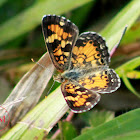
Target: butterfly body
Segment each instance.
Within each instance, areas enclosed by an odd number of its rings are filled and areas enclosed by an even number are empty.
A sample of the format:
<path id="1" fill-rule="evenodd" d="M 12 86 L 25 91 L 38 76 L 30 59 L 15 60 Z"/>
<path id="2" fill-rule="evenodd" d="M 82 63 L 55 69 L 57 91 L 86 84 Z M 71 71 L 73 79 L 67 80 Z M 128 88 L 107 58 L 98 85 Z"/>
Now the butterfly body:
<path id="1" fill-rule="evenodd" d="M 61 88 L 63 95 L 68 105 L 74 112 L 79 113 L 89 110 L 93 107 L 99 102 L 100 98 L 100 94 L 109 93 L 116 91 L 120 86 L 120 79 L 113 69 L 109 69 L 110 57 L 108 49 L 105 40 L 101 36 L 94 32 L 87 32 L 83 33 L 78 37 L 79 32 L 77 26 L 68 20 L 63 17 L 58 16 L 54 15 L 48 15 L 43 17 L 43 30 L 45 42 L 50 55 L 51 59 L 54 64 L 56 68 L 62 74 L 58 74 L 54 79 L 55 80 L 62 83 Z"/>

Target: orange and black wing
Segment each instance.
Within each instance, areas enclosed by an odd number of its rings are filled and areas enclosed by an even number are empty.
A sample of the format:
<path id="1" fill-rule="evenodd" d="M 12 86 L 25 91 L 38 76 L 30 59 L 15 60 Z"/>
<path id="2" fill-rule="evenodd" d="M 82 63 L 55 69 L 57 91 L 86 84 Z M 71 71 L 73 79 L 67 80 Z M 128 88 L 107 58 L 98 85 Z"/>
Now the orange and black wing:
<path id="1" fill-rule="evenodd" d="M 66 81 L 61 84 L 61 89 L 64 97 L 68 105 L 73 112 L 78 113 L 86 112 L 87 111 L 94 107 L 99 101 L 100 100 L 100 96 L 99 94 L 87 89 L 83 87 L 78 84 L 68 81 Z"/>
<path id="2" fill-rule="evenodd" d="M 77 40 L 72 52 L 71 64 L 71 68 L 69 69 L 78 68 L 90 68 L 90 67 L 94 68 L 99 67 L 103 65 L 109 65 L 110 60 L 110 56 L 108 50 L 108 48 L 105 41 L 101 36 L 94 32 L 84 32 L 86 33 L 82 33 L 79 37 L 78 40 Z"/>
<path id="3" fill-rule="evenodd" d="M 58 71 L 62 72 L 68 69 L 72 49 L 75 44 L 77 37 L 79 33 L 77 26 L 68 20 L 66 18 L 54 15 L 47 15 L 43 17 L 42 24 L 42 28 L 44 36 L 44 39 L 48 50 L 50 55 L 51 59 L 55 66 Z"/>
<path id="4" fill-rule="evenodd" d="M 116 91 L 120 86 L 121 82 L 119 77 L 113 69 L 105 69 L 107 70 L 97 71 L 92 73 L 88 75 L 83 77 L 84 78 L 79 78 L 79 80 L 77 82 L 85 88 L 89 89 L 95 92 L 102 93 L 110 93 Z"/>

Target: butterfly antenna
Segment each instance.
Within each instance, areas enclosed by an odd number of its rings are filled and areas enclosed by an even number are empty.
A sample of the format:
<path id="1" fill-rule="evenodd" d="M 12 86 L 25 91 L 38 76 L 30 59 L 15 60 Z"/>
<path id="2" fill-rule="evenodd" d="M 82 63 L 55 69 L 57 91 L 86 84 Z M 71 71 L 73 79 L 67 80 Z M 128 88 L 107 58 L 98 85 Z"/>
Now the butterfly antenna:
<path id="1" fill-rule="evenodd" d="M 116 50 L 120 43 L 123 37 L 124 36 L 127 29 L 128 25 L 126 25 L 123 31 L 120 39 L 116 45 L 115 45 L 111 51 L 110 55 L 112 56 Z"/>
<path id="2" fill-rule="evenodd" d="M 55 83 L 54 79 L 53 82 L 53 83 L 50 88 L 48 92 L 47 91 L 47 96 L 49 94 L 51 90 Z"/>
<path id="3" fill-rule="evenodd" d="M 41 64 L 37 62 L 32 58 L 31 57 L 31 61 L 37 64 L 43 68 L 45 69 L 49 69 L 48 68 Z M 52 72 L 50 70 L 47 71 Z"/>
<path id="4" fill-rule="evenodd" d="M 32 58 L 31 57 L 31 61 L 37 64 L 43 68 L 46 69 L 46 67 L 37 62 Z"/>

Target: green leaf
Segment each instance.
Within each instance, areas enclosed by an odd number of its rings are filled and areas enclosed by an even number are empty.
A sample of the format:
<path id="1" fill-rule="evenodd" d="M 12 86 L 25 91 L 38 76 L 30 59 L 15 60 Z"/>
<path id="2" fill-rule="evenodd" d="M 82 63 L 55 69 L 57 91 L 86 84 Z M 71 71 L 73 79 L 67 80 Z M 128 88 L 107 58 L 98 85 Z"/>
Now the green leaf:
<path id="1" fill-rule="evenodd" d="M 90 124 L 90 126 L 95 127 L 96 127 L 100 125 L 113 119 L 114 117 L 114 113 L 110 111 L 102 111 L 92 110 L 94 111 L 80 114 L 78 115 L 82 118 L 80 119 L 86 120 L 84 121 Z"/>
<path id="2" fill-rule="evenodd" d="M 61 126 L 60 129 L 61 127 L 62 139 L 65 140 L 71 140 L 77 136 L 75 127 L 69 122 L 61 122 Z"/>
<path id="3" fill-rule="evenodd" d="M 122 79 L 128 89 L 138 97 L 140 98 L 140 94 L 138 93 L 137 92 L 133 87 L 129 81 L 125 73 L 122 74 Z"/>
<path id="4" fill-rule="evenodd" d="M 119 116 L 114 119 L 113 120 L 103 124 L 95 128 L 93 128 L 89 130 L 85 133 L 73 139 L 76 140 L 94 140 L 102 140 L 109 139 L 109 138 L 113 139 L 118 136 L 120 136 L 122 135 L 124 139 L 123 140 L 128 137 L 127 135 L 133 136 L 134 140 L 139 134 L 136 132 L 140 132 L 140 118 L 139 120 L 140 113 L 140 109 L 136 109 L 134 110 Z M 136 136 L 133 134 L 137 134 Z"/>
<path id="5" fill-rule="evenodd" d="M 82 133 L 83 133 L 92 128 L 94 128 L 100 125 L 113 119 L 114 117 L 114 113 L 110 111 L 100 111 L 94 110 L 91 112 L 92 111 L 80 114 L 79 115 L 80 118 L 86 122 L 84 123 L 88 123 L 86 124 L 90 126 L 88 127 L 84 127 L 81 132 Z"/>
<path id="6" fill-rule="evenodd" d="M 0 32 L 1 30 L 0 37 L 0 45 L 1 45 L 8 42 L 6 41 L 9 41 L 37 27 L 37 25 L 41 24 L 41 20 L 43 16 L 43 15 L 50 14 L 55 14 L 59 15 L 69 11 L 82 5 L 92 0 L 73 0 L 69 1 L 67 0 L 63 0 L 63 2 L 60 0 L 42 0 L 35 3 L 35 4 L 31 6 L 27 9 L 21 13 L 10 19 L 4 23 L 0 25 Z"/>
<path id="7" fill-rule="evenodd" d="M 90 118 L 90 122 L 91 126 L 96 127 L 100 125 L 113 119 L 114 117 L 114 113 L 109 111 L 102 111 L 98 112 L 100 111 L 96 111 L 92 113 L 90 114 L 92 114 L 92 118 Z"/>
<path id="8" fill-rule="evenodd" d="M 140 66 L 140 57 L 137 57 L 129 61 L 115 69 L 115 70 L 120 77 L 122 77 L 122 72 L 125 72 L 123 71 L 128 72 L 133 71 L 133 70 L 139 66 Z"/>
<path id="9" fill-rule="evenodd" d="M 115 70 L 117 73 L 122 79 L 128 89 L 138 97 L 140 98 L 140 94 L 138 93 L 137 92 L 133 87 L 129 81 L 127 77 L 128 74 L 128 77 L 133 74 L 133 76 L 137 76 L 138 78 L 139 72 L 133 71 L 133 70 L 139 66 L 140 66 L 140 57 L 137 57 L 127 62 L 119 67 Z"/>
<path id="10" fill-rule="evenodd" d="M 126 35 L 125 33 L 125 35 L 122 41 L 121 40 L 121 45 L 130 44 L 128 43 L 137 42 L 135 41 L 140 40 L 140 21 L 137 21 L 130 29 L 130 31 L 129 29 Z"/>
<path id="11" fill-rule="evenodd" d="M 129 132 L 122 135 L 120 135 L 110 138 L 105 139 L 107 140 L 139 140 L 140 136 L 140 130 L 137 131 Z"/>

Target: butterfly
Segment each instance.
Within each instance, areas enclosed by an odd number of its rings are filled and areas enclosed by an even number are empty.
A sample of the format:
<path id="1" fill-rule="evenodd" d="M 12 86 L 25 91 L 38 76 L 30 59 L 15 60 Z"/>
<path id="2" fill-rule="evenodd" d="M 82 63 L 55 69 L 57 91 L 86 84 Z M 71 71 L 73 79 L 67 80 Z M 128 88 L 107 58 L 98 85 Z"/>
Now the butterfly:
<path id="1" fill-rule="evenodd" d="M 85 32 L 79 35 L 79 31 L 77 26 L 69 20 L 64 17 L 59 16 L 55 15 L 45 15 L 42 20 L 42 27 L 45 43 L 51 59 L 56 69 L 61 73 L 54 77 L 54 81 L 55 80 L 61 83 L 61 90 L 64 97 L 68 105 L 73 112 L 78 113 L 85 112 L 89 110 L 95 106 L 99 102 L 100 98 L 100 94 L 110 93 L 116 91 L 120 86 L 121 82 L 119 77 L 114 70 L 109 68 L 110 59 L 110 55 L 105 41 L 100 35 L 95 32 Z"/>

